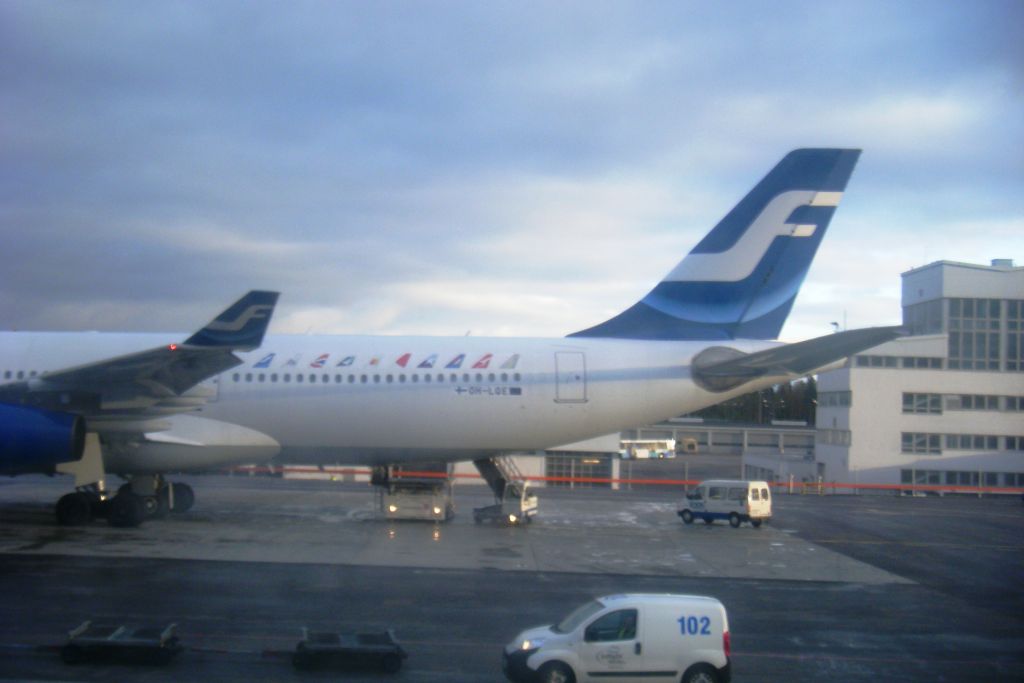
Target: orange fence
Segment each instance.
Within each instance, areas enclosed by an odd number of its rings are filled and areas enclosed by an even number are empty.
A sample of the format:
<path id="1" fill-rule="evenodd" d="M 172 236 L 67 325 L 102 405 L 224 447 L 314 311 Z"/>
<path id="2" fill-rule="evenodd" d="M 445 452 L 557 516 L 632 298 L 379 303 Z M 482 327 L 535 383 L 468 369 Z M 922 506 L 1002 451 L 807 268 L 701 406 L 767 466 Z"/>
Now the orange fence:
<path id="1" fill-rule="evenodd" d="M 1024 488 L 1016 487 L 922 484 L 880 484 L 824 482 L 768 482 L 777 492 L 810 495 L 822 495 L 850 491 L 873 491 L 901 493 L 950 493 L 1024 495 Z M 281 476 L 286 473 L 303 474 L 325 474 L 333 477 L 372 476 L 371 468 L 299 466 L 241 466 L 228 469 L 229 473 Z M 701 480 L 663 479 L 641 479 L 613 477 L 523 476 L 525 480 L 533 482 L 601 484 L 633 486 L 696 486 Z M 392 478 L 443 479 L 450 477 L 445 472 L 424 472 L 405 470 L 391 473 Z M 454 473 L 451 478 L 481 480 L 480 475 L 475 473 Z"/>

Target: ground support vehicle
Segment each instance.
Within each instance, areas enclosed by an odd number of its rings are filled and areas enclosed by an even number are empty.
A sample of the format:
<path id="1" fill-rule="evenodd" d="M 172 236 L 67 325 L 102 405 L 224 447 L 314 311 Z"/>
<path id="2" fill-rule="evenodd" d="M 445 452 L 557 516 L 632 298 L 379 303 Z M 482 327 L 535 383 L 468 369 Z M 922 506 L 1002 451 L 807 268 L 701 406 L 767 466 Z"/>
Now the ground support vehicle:
<path id="1" fill-rule="evenodd" d="M 677 514 L 685 524 L 692 524 L 695 519 L 701 519 L 709 525 L 718 519 L 727 520 L 734 529 L 744 522 L 750 522 L 755 528 L 771 518 L 771 495 L 768 482 L 760 481 L 730 480 L 707 480 L 702 482 L 689 492 L 678 507 Z"/>
<path id="2" fill-rule="evenodd" d="M 184 649 L 175 633 L 176 623 L 163 627 L 151 627 L 131 628 L 124 626 L 94 624 L 90 621 L 86 621 L 78 627 L 69 632 L 68 642 L 61 648 L 61 657 L 65 663 L 74 664 L 90 661 L 113 661 L 128 663 L 164 665 L 168 663 Z"/>
<path id="3" fill-rule="evenodd" d="M 441 522 L 449 520 L 454 515 L 453 482 L 453 466 L 449 463 L 418 463 L 410 465 L 395 465 L 377 469 L 371 482 L 377 489 L 379 497 L 379 507 L 387 520 L 423 520 Z"/>
<path id="4" fill-rule="evenodd" d="M 518 482 L 505 486 L 503 495 L 499 503 L 474 509 L 473 514 L 475 523 L 491 522 L 509 525 L 517 525 L 523 523 L 530 523 L 538 510 L 538 499 L 526 482 Z"/>
<path id="5" fill-rule="evenodd" d="M 711 597 L 661 594 L 632 594 L 600 597 L 579 607 L 557 624 L 526 629 L 504 647 L 502 665 L 505 676 L 515 683 L 590 683 L 613 680 L 623 683 L 646 683 L 653 680 L 671 683 L 729 683 L 731 676 L 731 642 L 727 614 L 721 602 Z"/>
<path id="6" fill-rule="evenodd" d="M 292 655 L 292 663 L 296 669 L 330 668 L 355 669 L 377 668 L 386 673 L 395 673 L 399 671 L 408 655 L 395 638 L 392 629 L 377 633 L 357 633 L 353 634 L 311 631 L 303 627 L 303 636 Z"/>

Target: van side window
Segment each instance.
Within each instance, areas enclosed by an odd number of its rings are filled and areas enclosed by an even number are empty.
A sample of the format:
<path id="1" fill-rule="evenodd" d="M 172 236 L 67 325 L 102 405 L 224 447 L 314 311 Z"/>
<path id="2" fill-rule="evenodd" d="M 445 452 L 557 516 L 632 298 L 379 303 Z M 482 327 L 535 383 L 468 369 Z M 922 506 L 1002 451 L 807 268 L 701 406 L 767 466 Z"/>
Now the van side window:
<path id="1" fill-rule="evenodd" d="M 637 609 L 626 609 L 609 613 L 592 622 L 585 630 L 585 641 L 590 642 L 600 642 L 630 640 L 636 639 L 637 617 Z"/>
<path id="2" fill-rule="evenodd" d="M 708 488 L 708 499 L 713 500 L 724 500 L 726 496 L 726 489 L 723 487 L 719 487 L 716 486 Z"/>
<path id="3" fill-rule="evenodd" d="M 730 488 L 728 494 L 728 499 L 734 501 L 746 501 L 747 497 L 747 488 Z"/>

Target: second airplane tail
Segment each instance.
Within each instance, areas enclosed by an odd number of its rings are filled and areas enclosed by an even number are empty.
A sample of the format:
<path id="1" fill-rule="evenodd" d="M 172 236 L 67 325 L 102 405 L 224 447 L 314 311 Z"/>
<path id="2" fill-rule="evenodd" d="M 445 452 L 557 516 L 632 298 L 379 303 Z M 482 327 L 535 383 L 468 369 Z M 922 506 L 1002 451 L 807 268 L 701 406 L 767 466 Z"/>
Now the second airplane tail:
<path id="1" fill-rule="evenodd" d="M 626 311 L 598 325 L 569 336 L 682 340 L 775 339 L 779 334 L 860 155 L 860 149 L 796 149 L 785 156 L 650 293 Z"/>

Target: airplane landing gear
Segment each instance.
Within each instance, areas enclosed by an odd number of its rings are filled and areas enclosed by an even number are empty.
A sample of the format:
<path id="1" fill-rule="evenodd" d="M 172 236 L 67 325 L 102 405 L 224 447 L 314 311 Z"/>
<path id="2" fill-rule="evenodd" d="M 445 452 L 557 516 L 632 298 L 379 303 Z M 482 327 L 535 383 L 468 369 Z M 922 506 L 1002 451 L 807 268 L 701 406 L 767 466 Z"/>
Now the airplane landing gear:
<path id="1" fill-rule="evenodd" d="M 86 524 L 93 520 L 93 497 L 86 493 L 79 491 L 64 495 L 58 501 L 56 507 L 56 513 L 58 524 L 65 526 L 77 526 Z"/>
<path id="2" fill-rule="evenodd" d="M 162 518 L 170 512 L 185 512 L 193 506 L 196 495 L 187 484 L 167 482 L 161 474 L 136 475 L 127 477 L 127 482 L 118 489 L 116 495 L 111 496 L 105 487 L 106 473 L 103 461 L 103 447 L 97 434 L 91 432 L 86 435 L 84 454 L 79 461 L 57 465 L 57 472 L 75 475 L 76 491 L 60 498 L 56 506 L 57 523 L 63 526 L 85 525 L 97 517 L 106 517 L 111 526 L 124 527 L 136 527 L 148 518 Z"/>
<path id="3" fill-rule="evenodd" d="M 146 517 L 146 508 L 143 497 L 139 496 L 123 489 L 108 502 L 107 517 L 109 525 L 117 527 L 138 527 Z"/>
<path id="4" fill-rule="evenodd" d="M 195 501 L 195 494 L 189 485 L 182 483 L 172 483 L 165 481 L 161 475 L 135 476 L 119 488 L 116 494 L 112 497 L 97 485 L 82 486 L 76 491 L 60 498 L 56 506 L 57 523 L 62 526 L 79 526 L 89 523 L 96 517 L 105 517 L 110 525 L 117 527 L 136 527 L 149 518 L 164 518 L 169 512 L 182 513 L 191 509 Z"/>
<path id="5" fill-rule="evenodd" d="M 178 482 L 170 484 L 173 503 L 171 506 L 171 512 L 180 513 L 186 512 L 192 508 L 195 500 L 195 496 L 192 488 L 187 484 Z"/>

